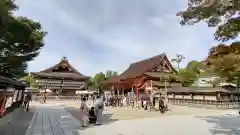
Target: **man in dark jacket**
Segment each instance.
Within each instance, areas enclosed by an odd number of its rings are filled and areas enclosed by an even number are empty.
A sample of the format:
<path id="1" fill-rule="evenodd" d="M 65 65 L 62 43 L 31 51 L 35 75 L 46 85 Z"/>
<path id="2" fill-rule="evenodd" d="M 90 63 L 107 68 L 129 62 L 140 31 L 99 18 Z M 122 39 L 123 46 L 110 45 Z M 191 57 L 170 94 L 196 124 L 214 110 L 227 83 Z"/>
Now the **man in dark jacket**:
<path id="1" fill-rule="evenodd" d="M 24 102 L 24 106 L 27 112 L 29 109 L 29 103 L 32 99 L 32 97 L 30 93 L 28 93 L 25 95 Z"/>
<path id="2" fill-rule="evenodd" d="M 159 101 L 159 109 L 161 113 L 164 113 L 164 102 L 163 98 L 160 98 Z"/>

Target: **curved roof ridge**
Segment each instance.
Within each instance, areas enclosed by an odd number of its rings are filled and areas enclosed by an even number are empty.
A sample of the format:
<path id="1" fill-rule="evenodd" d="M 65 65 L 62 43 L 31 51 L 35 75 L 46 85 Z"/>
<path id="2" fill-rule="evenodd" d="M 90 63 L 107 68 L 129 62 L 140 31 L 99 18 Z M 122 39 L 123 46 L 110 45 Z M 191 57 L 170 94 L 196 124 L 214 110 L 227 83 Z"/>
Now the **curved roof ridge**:
<path id="1" fill-rule="evenodd" d="M 160 54 L 153 56 L 149 58 L 144 59 L 130 64 L 130 66 L 133 64 L 142 63 L 142 62 L 150 60 L 156 58 L 166 56 L 166 53 L 161 53 L 163 54 Z"/>
<path id="2" fill-rule="evenodd" d="M 54 65 L 44 70 L 40 71 L 41 72 L 45 72 L 46 73 L 53 72 L 51 71 L 57 67 L 61 66 L 62 64 L 66 64 L 67 66 L 67 67 L 71 68 L 74 73 L 84 76 L 84 75 L 77 71 L 68 61 L 67 57 L 63 57 L 61 60 L 61 61 Z"/>

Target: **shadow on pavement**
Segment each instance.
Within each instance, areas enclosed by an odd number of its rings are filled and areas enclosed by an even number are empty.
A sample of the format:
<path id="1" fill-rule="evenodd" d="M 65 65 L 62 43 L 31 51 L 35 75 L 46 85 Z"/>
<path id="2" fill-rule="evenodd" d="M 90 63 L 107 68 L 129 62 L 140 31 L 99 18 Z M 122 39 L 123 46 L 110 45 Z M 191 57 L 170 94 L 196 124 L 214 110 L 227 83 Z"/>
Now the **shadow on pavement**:
<path id="1" fill-rule="evenodd" d="M 65 110 L 71 114 L 74 118 L 80 121 L 81 121 L 81 113 L 79 109 L 72 107 L 65 107 Z M 113 114 L 107 113 L 106 112 L 103 116 L 103 125 L 111 124 L 112 123 L 118 120 L 119 119 L 114 119 L 112 118 Z M 90 126 L 88 127 L 93 127 L 91 125 L 92 125 L 91 123 Z"/>
<path id="2" fill-rule="evenodd" d="M 220 116 L 202 116 L 197 118 L 200 118 L 213 125 L 213 126 L 210 130 L 211 133 L 213 134 L 230 135 L 240 135 L 240 116 L 232 115 L 224 115 Z"/>
<path id="3" fill-rule="evenodd" d="M 30 121 L 31 121 L 34 114 L 34 109 L 29 108 L 29 112 L 24 111 L 24 109 L 22 108 L 18 108 L 6 116 L 0 119 L 0 135 L 25 135 L 26 132 Z"/>

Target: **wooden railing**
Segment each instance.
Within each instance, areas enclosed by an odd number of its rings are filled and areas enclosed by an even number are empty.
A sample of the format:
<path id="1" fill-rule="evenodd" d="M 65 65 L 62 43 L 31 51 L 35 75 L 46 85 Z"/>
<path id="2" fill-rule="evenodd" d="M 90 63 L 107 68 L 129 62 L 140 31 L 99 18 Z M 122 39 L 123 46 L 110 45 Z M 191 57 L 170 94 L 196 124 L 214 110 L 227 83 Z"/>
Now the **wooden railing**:
<path id="1" fill-rule="evenodd" d="M 81 98 L 77 96 L 47 96 L 47 100 L 77 100 Z M 43 100 L 44 98 L 44 96 L 37 96 L 33 97 L 33 100 Z"/>
<path id="2" fill-rule="evenodd" d="M 236 109 L 240 107 L 239 104 L 240 106 L 239 102 L 222 101 L 210 100 L 205 100 L 189 99 L 179 99 L 169 98 L 168 100 L 171 104 L 178 105 L 184 105 L 196 107 L 213 108 L 230 109 Z"/>
<path id="3" fill-rule="evenodd" d="M 211 100 L 207 100 L 189 99 L 180 99 L 168 98 L 169 103 L 173 104 L 174 105 L 180 105 L 196 107 L 209 108 L 229 109 L 236 109 L 240 107 L 240 103 L 239 102 L 221 101 Z M 47 100 L 78 100 L 81 98 L 78 96 L 47 96 Z M 44 97 L 42 96 L 37 96 L 33 97 L 33 100 L 37 100 L 40 101 L 44 99 Z M 138 102 L 134 103 L 137 104 L 137 103 Z"/>

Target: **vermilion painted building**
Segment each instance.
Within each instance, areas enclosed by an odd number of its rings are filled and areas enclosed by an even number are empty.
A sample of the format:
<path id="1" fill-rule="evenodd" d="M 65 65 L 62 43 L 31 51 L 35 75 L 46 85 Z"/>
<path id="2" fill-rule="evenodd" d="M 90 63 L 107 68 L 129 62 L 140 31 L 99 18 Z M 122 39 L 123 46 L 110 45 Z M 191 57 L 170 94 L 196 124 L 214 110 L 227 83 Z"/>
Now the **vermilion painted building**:
<path id="1" fill-rule="evenodd" d="M 115 90 L 120 94 L 125 93 L 131 91 L 133 88 L 135 92 L 138 96 L 140 91 L 144 90 L 147 85 L 148 84 L 154 79 L 157 74 L 157 78 L 161 78 L 160 77 L 165 75 L 166 74 L 171 74 L 175 72 L 176 72 L 166 55 L 165 53 L 159 55 L 143 60 L 130 64 L 130 65 L 127 70 L 126 70 L 121 74 L 118 76 L 110 78 L 105 82 L 105 85 Z M 163 85 L 164 88 L 164 84 L 159 84 Z"/>

